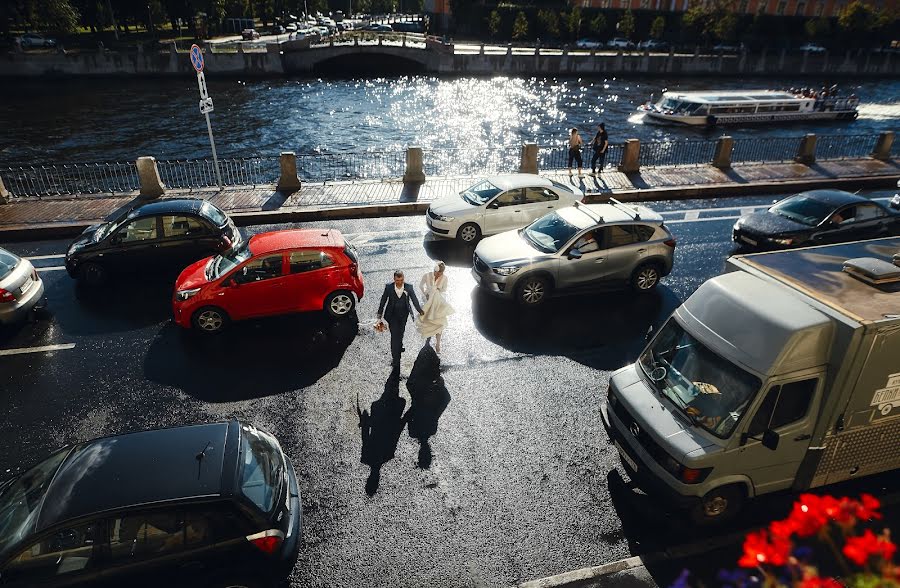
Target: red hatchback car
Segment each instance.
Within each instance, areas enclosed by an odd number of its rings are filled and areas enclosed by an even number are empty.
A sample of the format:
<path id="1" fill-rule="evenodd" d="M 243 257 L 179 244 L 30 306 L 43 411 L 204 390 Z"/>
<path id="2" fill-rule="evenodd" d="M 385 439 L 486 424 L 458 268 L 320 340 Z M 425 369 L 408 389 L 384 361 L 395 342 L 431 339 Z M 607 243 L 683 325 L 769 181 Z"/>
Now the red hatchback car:
<path id="1" fill-rule="evenodd" d="M 175 322 L 185 328 L 193 327 L 207 333 L 219 332 L 226 327 L 229 321 L 307 311 L 325 310 L 336 318 L 348 315 L 363 296 L 364 286 L 356 252 L 337 230 L 298 229 L 257 234 L 243 244 L 222 254 L 199 261 L 186 268 L 177 279 L 173 301 Z"/>

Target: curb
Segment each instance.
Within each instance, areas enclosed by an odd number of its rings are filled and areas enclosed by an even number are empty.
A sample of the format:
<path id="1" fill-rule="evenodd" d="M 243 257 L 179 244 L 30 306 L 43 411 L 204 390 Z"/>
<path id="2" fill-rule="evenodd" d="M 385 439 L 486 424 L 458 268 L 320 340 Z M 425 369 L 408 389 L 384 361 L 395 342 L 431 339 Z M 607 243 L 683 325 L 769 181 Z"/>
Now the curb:
<path id="1" fill-rule="evenodd" d="M 519 584 L 516 588 L 553 588 L 582 586 L 606 576 L 621 572 L 644 567 L 644 562 L 641 556 L 635 556 L 602 565 L 582 568 L 543 578 L 529 581 Z"/>
<path id="2" fill-rule="evenodd" d="M 752 194 L 766 194 L 825 188 L 856 190 L 866 188 L 890 188 L 895 186 L 900 178 L 900 168 L 896 174 L 825 179 L 751 182 L 743 184 L 718 184 L 630 190 L 587 194 L 584 200 L 588 203 L 604 203 L 612 196 L 626 202 L 669 200 L 716 197 L 728 197 Z M 399 202 L 397 203 L 300 209 L 244 212 L 228 212 L 238 226 L 246 227 L 255 225 L 387 217 L 424 214 L 431 202 Z M 7 241 L 19 241 L 73 237 L 78 235 L 87 227 L 105 219 L 95 219 L 88 221 L 45 223 L 32 225 L 23 224 L 0 228 L 0 239 Z"/>

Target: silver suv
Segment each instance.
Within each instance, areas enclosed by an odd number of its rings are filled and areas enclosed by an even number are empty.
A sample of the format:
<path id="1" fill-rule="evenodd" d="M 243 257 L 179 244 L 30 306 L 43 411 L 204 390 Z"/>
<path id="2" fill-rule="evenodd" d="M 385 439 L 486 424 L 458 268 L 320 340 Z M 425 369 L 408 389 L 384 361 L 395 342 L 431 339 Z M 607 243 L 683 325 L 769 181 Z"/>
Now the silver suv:
<path id="1" fill-rule="evenodd" d="M 549 213 L 522 229 L 502 233 L 482 240 L 476 248 L 473 259 L 473 274 L 480 287 L 497 296 L 516 299 L 525 306 L 539 306 L 552 292 L 562 290 L 593 289 L 599 286 L 630 285 L 635 291 L 649 291 L 657 285 L 660 279 L 671 272 L 676 241 L 664 224 L 659 214 L 643 206 L 627 206 L 613 199 L 611 204 L 575 205 Z"/>

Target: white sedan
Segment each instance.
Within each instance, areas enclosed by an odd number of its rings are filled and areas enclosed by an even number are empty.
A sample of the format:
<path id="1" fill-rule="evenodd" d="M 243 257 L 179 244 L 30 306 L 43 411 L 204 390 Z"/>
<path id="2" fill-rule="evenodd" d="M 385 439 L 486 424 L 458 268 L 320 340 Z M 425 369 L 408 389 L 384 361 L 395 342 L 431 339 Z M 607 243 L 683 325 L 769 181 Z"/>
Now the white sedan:
<path id="1" fill-rule="evenodd" d="M 569 186 L 532 174 L 508 174 L 485 178 L 457 195 L 444 197 L 432 203 L 426 212 L 426 222 L 431 232 L 437 236 L 457 238 L 467 244 L 476 242 L 481 236 L 494 234 L 523 227 L 553 210 L 570 206 L 584 197 L 583 191 L 573 186 Z"/>

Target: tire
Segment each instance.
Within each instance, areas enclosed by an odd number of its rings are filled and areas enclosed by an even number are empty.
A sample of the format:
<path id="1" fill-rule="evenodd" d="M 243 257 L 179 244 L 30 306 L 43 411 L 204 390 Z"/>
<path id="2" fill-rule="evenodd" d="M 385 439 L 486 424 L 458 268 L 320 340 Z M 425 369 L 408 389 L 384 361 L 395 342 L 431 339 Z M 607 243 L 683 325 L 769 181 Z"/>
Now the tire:
<path id="1" fill-rule="evenodd" d="M 459 229 L 457 233 L 457 238 L 464 243 L 469 244 L 477 242 L 481 236 L 481 231 L 478 225 L 474 223 L 464 223 Z"/>
<path id="2" fill-rule="evenodd" d="M 105 267 L 95 262 L 86 262 L 79 267 L 78 272 L 78 280 L 82 283 L 90 287 L 95 287 L 103 285 L 107 281 L 108 273 Z"/>
<path id="3" fill-rule="evenodd" d="M 518 285 L 516 291 L 516 298 L 519 303 L 526 307 L 536 307 L 542 304 L 546 300 L 550 293 L 550 283 L 546 278 L 539 276 L 525 276 Z"/>
<path id="4" fill-rule="evenodd" d="M 719 524 L 732 520 L 741 510 L 745 499 L 745 494 L 742 488 L 733 485 L 715 489 L 706 494 L 689 513 L 691 521 L 698 526 L 707 526 Z"/>
<path id="5" fill-rule="evenodd" d="M 658 285 L 660 278 L 660 274 L 659 265 L 652 263 L 646 263 L 637 267 L 632 274 L 630 281 L 632 289 L 638 292 L 647 292 L 652 290 Z"/>
<path id="6" fill-rule="evenodd" d="M 204 334 L 216 334 L 222 332 L 227 326 L 229 322 L 229 318 L 226 312 L 220 308 L 212 306 L 206 306 L 197 310 L 192 317 L 192 323 L 195 329 Z"/>
<path id="7" fill-rule="evenodd" d="M 345 291 L 337 291 L 328 295 L 325 300 L 324 309 L 328 314 L 334 318 L 341 318 L 346 316 L 354 310 L 355 306 L 355 299 L 352 293 Z"/>

